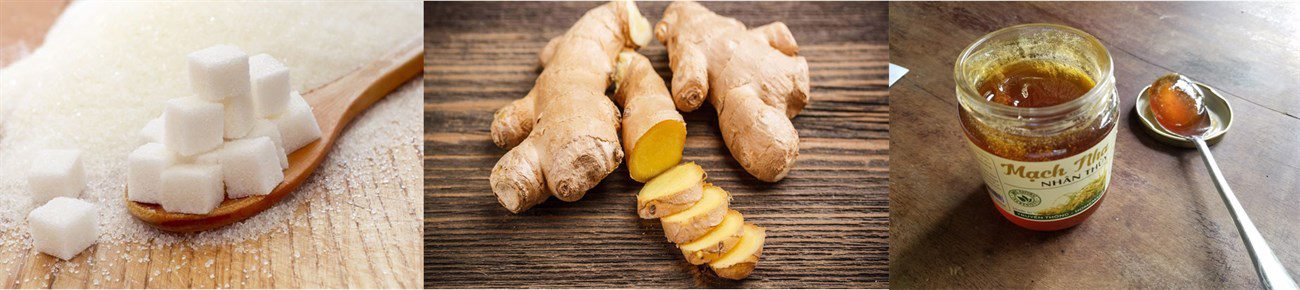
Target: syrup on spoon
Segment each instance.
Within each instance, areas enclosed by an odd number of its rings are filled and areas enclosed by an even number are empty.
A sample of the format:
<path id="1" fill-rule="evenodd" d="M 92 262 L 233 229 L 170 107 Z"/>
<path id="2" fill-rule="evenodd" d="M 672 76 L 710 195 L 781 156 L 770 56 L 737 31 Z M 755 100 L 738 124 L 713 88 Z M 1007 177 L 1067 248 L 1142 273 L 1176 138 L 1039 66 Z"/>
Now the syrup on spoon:
<path id="1" fill-rule="evenodd" d="M 1280 262 L 1252 222 L 1228 185 L 1209 150 L 1204 137 L 1211 127 L 1211 119 L 1204 103 L 1204 92 L 1190 79 L 1178 74 L 1169 74 L 1156 80 L 1150 87 L 1148 104 L 1159 126 L 1194 142 L 1213 178 L 1214 183 L 1230 212 L 1246 246 L 1263 285 L 1268 289 L 1297 289 L 1297 285 Z"/>

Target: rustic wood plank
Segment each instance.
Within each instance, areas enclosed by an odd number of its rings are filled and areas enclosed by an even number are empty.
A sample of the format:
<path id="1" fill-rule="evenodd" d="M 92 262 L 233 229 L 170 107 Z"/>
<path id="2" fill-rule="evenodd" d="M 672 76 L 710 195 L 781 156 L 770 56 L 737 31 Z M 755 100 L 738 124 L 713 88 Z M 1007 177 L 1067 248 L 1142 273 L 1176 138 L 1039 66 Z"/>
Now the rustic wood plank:
<path id="1" fill-rule="evenodd" d="M 635 193 L 640 187 L 621 167 L 578 202 L 566 203 L 552 199 L 522 214 L 510 214 L 497 203 L 487 181 L 493 164 L 507 151 L 493 145 L 488 134 L 493 111 L 527 93 L 538 73 L 537 54 L 549 38 L 563 33 L 582 13 L 600 3 L 582 2 L 514 3 L 426 3 L 425 147 L 430 149 L 425 159 L 425 286 L 438 288 L 483 287 L 758 287 L 781 288 L 887 286 L 888 202 L 887 198 L 889 115 L 884 3 L 807 3 L 785 2 L 743 3 L 710 2 L 703 5 L 753 26 L 779 20 L 789 25 L 810 65 L 814 101 L 794 122 L 802 140 L 798 163 L 787 179 L 775 184 L 763 183 L 746 174 L 723 145 L 712 107 L 685 114 L 689 128 L 684 160 L 700 163 L 709 173 L 710 181 L 734 193 L 733 206 L 746 214 L 747 220 L 769 228 L 768 242 L 757 270 L 748 280 L 736 282 L 718 278 L 705 268 L 688 265 L 665 239 L 659 222 L 639 219 L 635 213 Z M 640 52 L 648 56 L 661 76 L 671 78 L 664 47 L 656 42 Z M 641 11 L 655 22 L 667 3 L 640 2 Z"/>
<path id="2" fill-rule="evenodd" d="M 1236 230 L 1196 151 L 1169 147 L 1150 138 L 1132 112 L 1138 90 L 1166 72 L 1181 72 L 1216 87 L 1232 102 L 1237 117 L 1231 133 L 1212 149 L 1222 170 L 1255 223 L 1294 276 L 1300 271 L 1300 232 L 1293 220 L 1300 212 L 1300 164 L 1300 123 L 1296 76 L 1300 74 L 1300 43 L 1294 42 L 1300 5 L 1277 3 L 923 3 L 890 3 L 890 60 L 912 70 L 891 91 L 891 143 L 891 286 L 902 288 L 967 287 L 990 288 L 1113 288 L 1160 287 L 1183 288 L 1259 288 L 1254 269 Z M 1121 122 L 1112 181 L 1106 200 L 1089 220 L 1071 230 L 1045 233 L 1017 228 L 996 213 L 971 162 L 957 118 L 951 66 L 962 49 L 982 35 L 1002 27 L 1029 22 L 1059 23 L 1082 29 L 1098 37 L 1113 55 L 1121 109 Z"/>

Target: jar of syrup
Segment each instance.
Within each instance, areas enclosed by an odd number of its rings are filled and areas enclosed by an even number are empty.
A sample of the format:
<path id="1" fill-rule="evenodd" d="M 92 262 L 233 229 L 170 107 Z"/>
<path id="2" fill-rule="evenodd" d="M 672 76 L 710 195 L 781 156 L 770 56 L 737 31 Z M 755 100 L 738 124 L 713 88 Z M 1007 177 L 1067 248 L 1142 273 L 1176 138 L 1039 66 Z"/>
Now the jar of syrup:
<path id="1" fill-rule="evenodd" d="M 1096 210 L 1108 191 L 1117 129 L 1118 105 L 1111 57 L 1105 47 L 1093 36 L 1074 28 L 1050 24 L 1028 24 L 1009 27 L 985 35 L 965 49 L 956 62 L 954 70 L 960 122 L 974 158 L 972 174 L 980 174 L 998 211 L 1016 225 L 1033 230 L 1048 231 L 1069 228 L 1082 222 Z"/>

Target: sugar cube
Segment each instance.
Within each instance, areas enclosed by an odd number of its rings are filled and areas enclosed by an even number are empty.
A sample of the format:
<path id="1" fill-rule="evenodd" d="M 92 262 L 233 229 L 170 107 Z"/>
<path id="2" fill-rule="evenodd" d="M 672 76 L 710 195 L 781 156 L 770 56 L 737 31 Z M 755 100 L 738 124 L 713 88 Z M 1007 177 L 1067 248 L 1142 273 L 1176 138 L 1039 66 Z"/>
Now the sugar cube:
<path id="1" fill-rule="evenodd" d="M 224 144 L 220 149 L 201 155 L 197 162 L 221 164 L 226 196 L 232 199 L 269 194 L 284 178 L 282 169 L 276 156 L 278 151 L 269 137 L 260 137 L 252 139 L 243 139 L 230 141 Z"/>
<path id="2" fill-rule="evenodd" d="M 149 143 L 139 147 L 129 154 L 128 159 L 127 186 L 127 196 L 128 200 L 145 203 L 157 203 L 162 190 L 161 174 L 163 170 L 177 162 L 176 154 L 159 143 Z"/>
<path id="3" fill-rule="evenodd" d="M 223 101 L 224 111 L 224 137 L 227 139 L 236 139 L 244 137 L 252 127 L 256 119 L 252 100 L 249 95 L 235 95 L 229 97 Z"/>
<path id="4" fill-rule="evenodd" d="M 161 176 L 162 186 L 162 191 L 159 197 L 159 204 L 168 212 L 194 214 L 207 214 L 220 205 L 224 198 L 224 193 L 222 181 L 222 170 L 220 165 L 210 164 L 177 164 L 164 169 Z"/>
<path id="5" fill-rule="evenodd" d="M 175 98 L 167 101 L 163 117 L 164 122 L 163 143 L 169 148 L 184 156 L 190 156 L 208 151 L 220 146 L 223 141 L 224 125 L 223 109 L 221 104 L 209 102 L 194 98 Z"/>
<path id="6" fill-rule="evenodd" d="M 98 221 L 98 211 L 93 204 L 75 198 L 57 197 L 31 211 L 28 215 L 28 228 L 35 249 L 40 252 L 66 260 L 72 259 L 97 241 L 99 234 Z"/>
<path id="7" fill-rule="evenodd" d="M 149 121 L 137 134 L 141 144 L 154 143 L 163 143 L 164 122 L 162 116 L 160 116 Z"/>
<path id="8" fill-rule="evenodd" d="M 245 138 L 246 139 L 251 139 L 261 137 L 268 137 L 275 145 L 277 149 L 277 155 L 282 169 L 288 168 L 288 162 L 286 153 L 283 146 L 283 140 L 278 128 L 275 124 L 265 119 L 257 119 L 253 128 Z"/>
<path id="9" fill-rule="evenodd" d="M 191 86 L 196 96 L 201 99 L 212 102 L 219 102 L 231 96 L 249 95 L 250 91 L 249 74 L 249 60 L 247 55 L 237 47 L 229 45 L 218 45 L 190 53 L 187 57 Z"/>
<path id="10" fill-rule="evenodd" d="M 80 150 L 65 150 L 47 149 L 35 152 L 28 167 L 27 181 L 31 194 L 31 200 L 33 204 L 43 204 L 52 199 L 60 196 L 76 198 L 86 187 L 85 173 Z"/>
<path id="11" fill-rule="evenodd" d="M 272 119 L 276 124 L 279 129 L 283 139 L 284 148 L 287 153 L 291 153 L 307 145 L 321 137 L 321 131 L 312 112 L 312 109 L 297 91 L 291 93 L 289 106 L 284 113 Z"/>
<path id="12" fill-rule="evenodd" d="M 287 108 L 291 91 L 289 68 L 267 54 L 258 54 L 249 58 L 252 89 L 252 95 L 257 116 L 264 118 L 276 116 L 280 114 Z"/>

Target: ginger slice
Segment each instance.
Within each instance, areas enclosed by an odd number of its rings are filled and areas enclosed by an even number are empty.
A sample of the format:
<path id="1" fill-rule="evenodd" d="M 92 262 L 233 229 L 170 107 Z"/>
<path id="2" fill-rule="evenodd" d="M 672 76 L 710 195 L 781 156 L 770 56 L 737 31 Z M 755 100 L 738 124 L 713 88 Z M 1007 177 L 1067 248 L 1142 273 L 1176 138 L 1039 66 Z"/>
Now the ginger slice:
<path id="1" fill-rule="evenodd" d="M 729 210 L 722 222 L 702 237 L 688 243 L 679 245 L 679 248 L 688 262 L 694 265 L 704 264 L 715 260 L 725 253 L 731 250 L 739 241 L 744 233 L 744 220 L 743 216 L 740 212 L 733 210 Z"/>
<path id="2" fill-rule="evenodd" d="M 721 223 L 728 210 L 731 195 L 723 189 L 705 183 L 701 199 L 692 206 L 684 211 L 662 218 L 661 221 L 665 234 L 669 241 L 678 244 L 685 243 L 699 238 L 708 232 L 715 226 Z"/>
<path id="3" fill-rule="evenodd" d="M 676 166 L 647 183 L 638 194 L 638 212 L 641 218 L 649 219 L 665 217 L 685 210 L 696 204 L 701 198 L 703 181 L 706 177 L 705 171 L 697 164 L 691 162 Z"/>
<path id="4" fill-rule="evenodd" d="M 718 276 L 730 279 L 743 279 L 749 276 L 756 266 L 761 254 L 766 235 L 766 229 L 752 224 L 746 224 L 743 231 L 743 235 L 738 243 L 730 250 L 717 259 L 709 263 L 710 266 Z"/>

